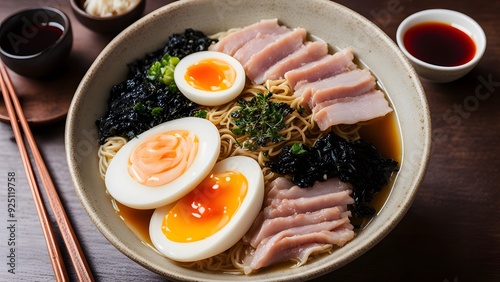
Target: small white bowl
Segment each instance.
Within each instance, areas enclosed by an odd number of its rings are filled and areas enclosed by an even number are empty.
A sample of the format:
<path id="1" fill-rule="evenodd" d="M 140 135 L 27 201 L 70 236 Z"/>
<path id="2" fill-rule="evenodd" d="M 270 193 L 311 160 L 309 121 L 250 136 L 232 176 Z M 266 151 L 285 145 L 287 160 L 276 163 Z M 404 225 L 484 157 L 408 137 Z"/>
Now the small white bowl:
<path id="1" fill-rule="evenodd" d="M 486 49 L 486 37 L 484 31 L 478 23 L 470 17 L 462 13 L 456 11 L 444 9 L 430 9 L 421 11 L 411 15 L 401 22 L 397 30 L 396 37 L 397 43 L 402 51 L 412 64 L 419 75 L 423 78 L 440 83 L 450 82 L 461 78 L 473 69 L 481 59 Z M 458 66 L 441 66 L 428 63 L 417 58 L 408 51 L 403 42 L 403 38 L 408 29 L 418 24 L 426 22 L 437 22 L 448 23 L 467 33 L 473 40 L 476 46 L 476 52 L 473 58 L 466 63 Z"/>

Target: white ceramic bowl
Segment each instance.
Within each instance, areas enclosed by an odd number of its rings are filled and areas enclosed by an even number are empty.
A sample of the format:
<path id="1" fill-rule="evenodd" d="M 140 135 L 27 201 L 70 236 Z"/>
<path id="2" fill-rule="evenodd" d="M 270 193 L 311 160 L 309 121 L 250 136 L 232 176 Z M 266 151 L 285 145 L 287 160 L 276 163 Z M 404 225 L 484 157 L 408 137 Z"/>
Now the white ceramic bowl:
<path id="1" fill-rule="evenodd" d="M 67 158 L 75 190 L 89 216 L 106 238 L 119 250 L 141 265 L 172 280 L 209 281 L 269 281 L 304 280 L 319 276 L 343 266 L 371 248 L 388 234 L 402 218 L 410 206 L 427 167 L 431 142 L 431 124 L 426 98 L 417 74 L 393 41 L 373 23 L 349 9 L 334 2 L 321 0 L 233 1 L 221 6 L 219 2 L 207 0 L 175 2 L 153 12 L 123 31 L 102 51 L 80 83 L 69 110 L 65 134 Z M 126 78 L 128 63 L 143 57 L 146 53 L 161 48 L 169 35 L 190 28 L 201 30 L 208 34 L 248 25 L 268 18 L 278 18 L 281 24 L 291 27 L 304 27 L 312 34 L 339 48 L 352 47 L 359 62 L 370 68 L 386 91 L 395 110 L 401 131 L 402 149 L 402 161 L 393 189 L 384 206 L 367 227 L 360 231 L 350 243 L 328 255 L 298 268 L 258 272 L 250 276 L 237 276 L 220 273 L 215 274 L 203 273 L 181 267 L 142 243 L 136 235 L 116 215 L 105 190 L 104 182 L 99 176 L 97 153 L 98 147 L 95 120 L 104 115 L 110 88 Z"/>
<path id="2" fill-rule="evenodd" d="M 462 77 L 471 71 L 475 67 L 482 57 L 486 48 L 486 37 L 484 31 L 478 23 L 470 17 L 462 13 L 456 11 L 444 9 L 431 9 L 421 11 L 411 15 L 401 22 L 397 30 L 396 37 L 397 43 L 405 55 L 411 62 L 419 75 L 424 78 L 436 82 L 443 83 L 453 81 Z M 476 52 L 473 58 L 465 64 L 451 67 L 441 66 L 428 63 L 417 58 L 408 51 L 403 42 L 403 38 L 407 30 L 417 24 L 425 22 L 439 22 L 448 23 L 460 29 L 470 35 L 476 45 Z"/>

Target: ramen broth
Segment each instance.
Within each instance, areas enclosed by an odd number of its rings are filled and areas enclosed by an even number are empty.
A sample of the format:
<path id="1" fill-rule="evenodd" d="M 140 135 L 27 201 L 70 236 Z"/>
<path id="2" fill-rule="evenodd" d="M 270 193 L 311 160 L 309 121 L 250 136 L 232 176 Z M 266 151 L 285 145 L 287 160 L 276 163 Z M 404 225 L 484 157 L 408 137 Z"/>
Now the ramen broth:
<path id="1" fill-rule="evenodd" d="M 389 158 L 395 160 L 400 164 L 402 159 L 402 149 L 399 129 L 395 112 L 394 111 L 383 117 L 372 121 L 369 125 L 361 127 L 359 131 L 361 138 L 373 144 L 384 158 Z M 395 179 L 395 173 L 391 178 L 388 184 L 383 187 L 374 197 L 370 204 L 375 208 L 378 213 L 385 203 L 389 195 Z"/>
<path id="2" fill-rule="evenodd" d="M 361 138 L 368 142 L 372 143 L 377 149 L 383 157 L 392 159 L 400 163 L 402 155 L 402 150 L 399 127 L 394 111 L 385 116 L 371 121 L 370 123 L 361 127 L 359 131 Z M 117 208 L 117 214 L 125 223 L 140 239 L 145 244 L 153 246 L 149 235 L 149 224 L 151 216 L 154 210 L 136 210 L 123 205 L 113 200 Z M 378 213 L 388 198 L 395 179 L 395 173 L 387 185 L 382 188 L 374 197 L 371 204 Z M 370 221 L 370 217 L 360 223 L 362 228 Z"/>

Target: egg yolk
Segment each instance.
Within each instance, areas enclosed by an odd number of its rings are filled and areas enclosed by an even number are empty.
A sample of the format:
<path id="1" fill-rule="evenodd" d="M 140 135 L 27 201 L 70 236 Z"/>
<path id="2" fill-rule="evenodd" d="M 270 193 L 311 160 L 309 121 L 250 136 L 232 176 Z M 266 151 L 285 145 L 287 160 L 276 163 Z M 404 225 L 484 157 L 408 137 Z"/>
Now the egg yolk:
<path id="1" fill-rule="evenodd" d="M 230 64 L 222 60 L 214 58 L 209 58 L 200 61 L 188 67 L 184 78 L 188 84 L 197 89 L 207 91 L 220 91 L 228 89 L 234 84 L 236 77 L 236 71 Z"/>
<path id="2" fill-rule="evenodd" d="M 214 234 L 224 227 L 230 220 L 241 204 L 247 192 L 248 183 L 246 178 L 242 173 L 233 171 L 224 171 L 215 173 L 206 178 L 190 193 L 179 200 L 164 218 L 162 224 L 162 230 L 165 236 L 170 240 L 176 242 L 192 242 L 204 239 Z"/>
<path id="3" fill-rule="evenodd" d="M 198 138 L 191 132 L 184 130 L 173 130 L 175 131 L 164 132 L 153 135 L 145 139 L 134 149 L 129 158 L 128 171 L 132 178 L 139 183 L 148 186 L 158 186 L 166 184 L 174 180 L 184 173 L 189 167 L 196 156 L 198 147 Z"/>

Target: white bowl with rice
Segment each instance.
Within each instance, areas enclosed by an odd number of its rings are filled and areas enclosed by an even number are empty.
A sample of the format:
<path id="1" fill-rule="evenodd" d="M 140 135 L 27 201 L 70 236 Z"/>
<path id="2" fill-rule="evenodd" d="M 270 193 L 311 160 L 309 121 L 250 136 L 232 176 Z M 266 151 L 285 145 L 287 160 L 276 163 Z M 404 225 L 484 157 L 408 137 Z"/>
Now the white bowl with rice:
<path id="1" fill-rule="evenodd" d="M 81 24 L 94 31 L 101 33 L 106 33 L 115 34 L 127 27 L 141 17 L 145 8 L 146 2 L 145 0 L 119 0 L 115 1 L 109 0 L 71 0 L 70 3 L 74 14 Z"/>

